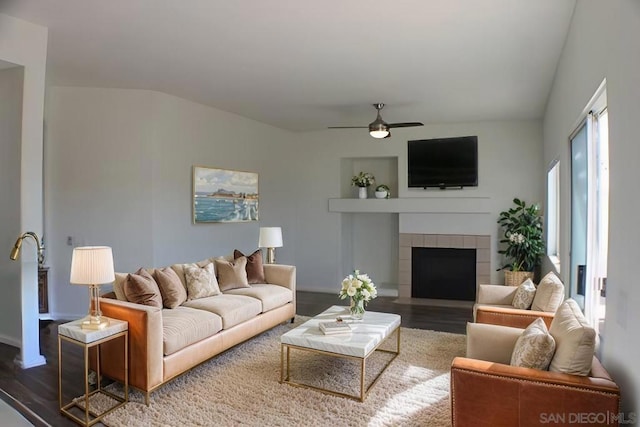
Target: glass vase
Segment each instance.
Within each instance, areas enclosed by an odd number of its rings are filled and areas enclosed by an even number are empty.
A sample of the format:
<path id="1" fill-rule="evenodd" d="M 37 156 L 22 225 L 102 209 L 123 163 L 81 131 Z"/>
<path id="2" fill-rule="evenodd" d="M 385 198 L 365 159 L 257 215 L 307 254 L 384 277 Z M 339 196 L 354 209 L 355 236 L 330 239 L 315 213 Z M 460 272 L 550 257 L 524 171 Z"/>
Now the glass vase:
<path id="1" fill-rule="evenodd" d="M 351 317 L 357 320 L 361 320 L 364 316 L 365 310 L 364 300 L 360 299 L 356 300 L 352 298 L 350 300 L 350 309 L 349 307 Z"/>

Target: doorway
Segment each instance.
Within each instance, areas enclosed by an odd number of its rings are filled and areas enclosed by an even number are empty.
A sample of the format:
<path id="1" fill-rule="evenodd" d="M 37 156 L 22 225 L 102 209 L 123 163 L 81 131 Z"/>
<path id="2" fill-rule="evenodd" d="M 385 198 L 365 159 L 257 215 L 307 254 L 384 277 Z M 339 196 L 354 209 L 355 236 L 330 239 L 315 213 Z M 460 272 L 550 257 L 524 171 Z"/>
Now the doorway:
<path id="1" fill-rule="evenodd" d="M 603 84 L 594 97 L 589 111 L 583 120 L 570 137 L 571 149 L 571 235 L 570 296 L 577 301 L 588 319 L 602 338 L 603 327 L 606 311 L 606 289 L 607 271 L 609 194 L 608 113 L 606 99 L 606 88 Z"/>

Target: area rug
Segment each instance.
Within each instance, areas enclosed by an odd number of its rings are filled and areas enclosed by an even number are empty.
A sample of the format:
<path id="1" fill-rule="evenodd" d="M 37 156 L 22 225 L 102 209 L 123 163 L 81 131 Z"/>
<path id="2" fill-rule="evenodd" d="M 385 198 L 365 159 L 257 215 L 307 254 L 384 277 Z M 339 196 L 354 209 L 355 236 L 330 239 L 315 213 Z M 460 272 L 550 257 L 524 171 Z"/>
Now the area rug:
<path id="1" fill-rule="evenodd" d="M 143 393 L 131 391 L 129 404 L 106 416 L 103 423 L 112 427 L 131 426 L 340 426 L 450 426 L 449 375 L 451 360 L 465 353 L 465 335 L 406 328 L 401 329 L 401 353 L 382 374 L 363 403 L 285 384 L 280 384 L 280 336 L 308 319 L 298 316 L 294 324 L 281 325 L 210 360 L 152 393 L 150 406 L 145 406 Z M 291 373 L 294 379 L 353 393 L 358 391 L 359 364 L 349 360 L 332 358 L 300 351 L 293 351 Z M 368 384 L 386 362 L 387 353 L 377 352 L 367 362 Z M 395 342 L 393 338 L 384 344 L 392 349 Z"/>

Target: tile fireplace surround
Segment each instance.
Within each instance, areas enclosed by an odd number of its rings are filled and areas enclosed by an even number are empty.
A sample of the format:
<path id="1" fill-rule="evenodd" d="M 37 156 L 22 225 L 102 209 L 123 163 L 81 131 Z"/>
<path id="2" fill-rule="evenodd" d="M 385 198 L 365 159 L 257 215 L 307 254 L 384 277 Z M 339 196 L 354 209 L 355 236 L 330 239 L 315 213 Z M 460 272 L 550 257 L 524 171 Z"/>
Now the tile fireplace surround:
<path id="1" fill-rule="evenodd" d="M 412 286 L 411 256 L 412 256 L 412 247 L 433 248 L 476 249 L 476 288 L 479 283 L 490 283 L 491 245 L 491 239 L 489 235 L 463 235 L 399 233 L 399 273 L 398 298 L 411 298 Z"/>

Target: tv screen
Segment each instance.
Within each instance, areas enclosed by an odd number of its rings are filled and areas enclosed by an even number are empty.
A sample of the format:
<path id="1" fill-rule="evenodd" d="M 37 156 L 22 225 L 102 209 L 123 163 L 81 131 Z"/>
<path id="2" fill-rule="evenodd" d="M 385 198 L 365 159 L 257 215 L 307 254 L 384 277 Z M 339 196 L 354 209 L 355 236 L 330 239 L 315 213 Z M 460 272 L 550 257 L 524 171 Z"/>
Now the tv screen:
<path id="1" fill-rule="evenodd" d="M 474 186 L 478 186 L 477 161 L 477 136 L 459 137 L 408 141 L 408 187 L 413 188 L 420 188 L 437 187 L 441 188 Z"/>

